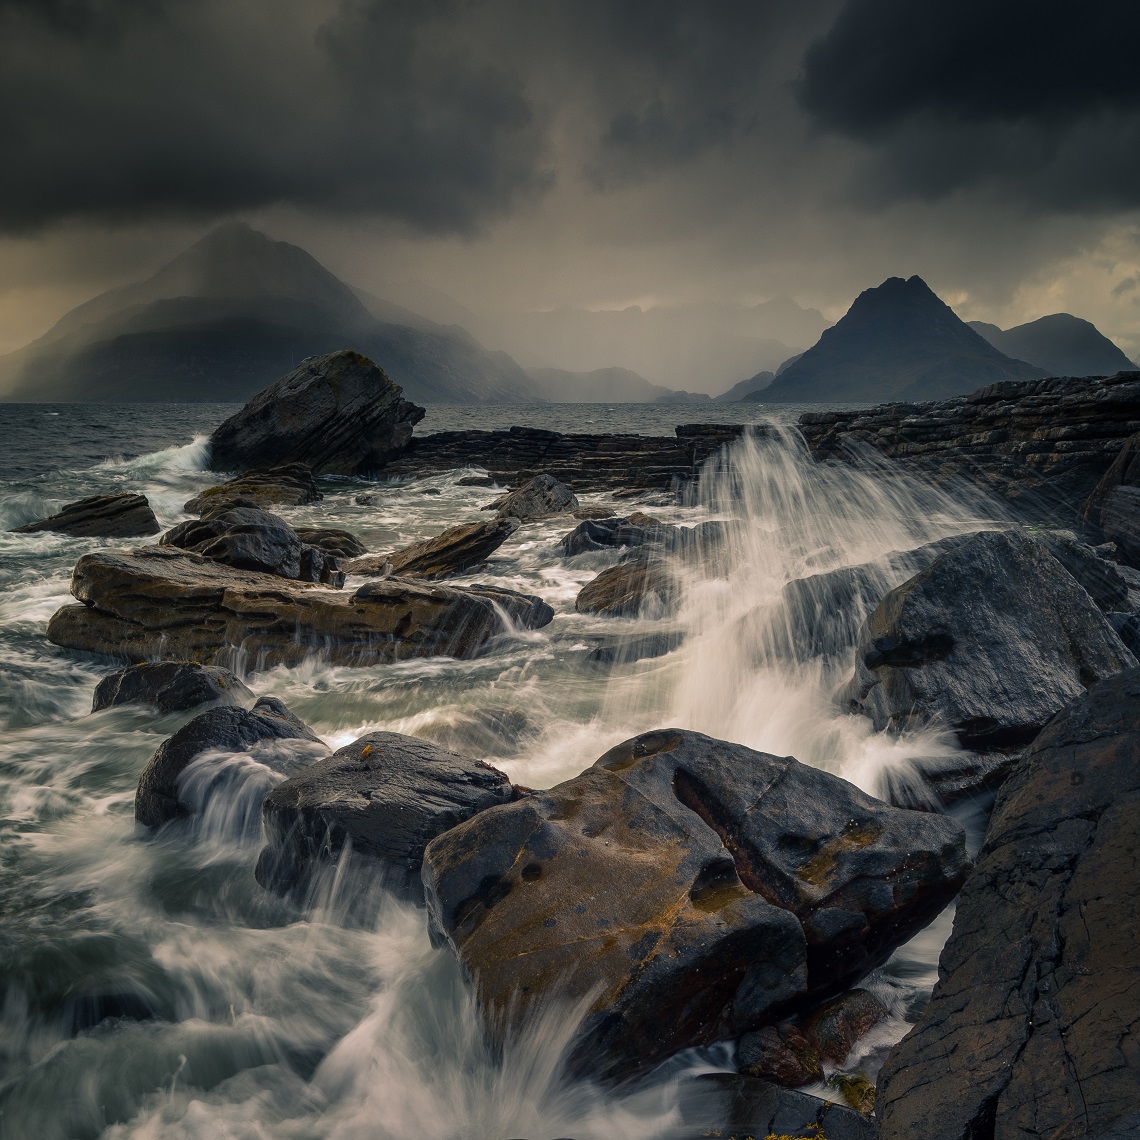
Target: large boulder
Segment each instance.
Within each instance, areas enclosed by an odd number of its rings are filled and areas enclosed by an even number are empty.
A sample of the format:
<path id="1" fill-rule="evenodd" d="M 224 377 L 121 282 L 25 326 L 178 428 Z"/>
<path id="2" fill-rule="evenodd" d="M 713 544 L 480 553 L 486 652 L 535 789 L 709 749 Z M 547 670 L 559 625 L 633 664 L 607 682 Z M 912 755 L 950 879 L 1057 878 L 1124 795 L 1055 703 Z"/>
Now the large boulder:
<path id="1" fill-rule="evenodd" d="M 512 801 L 516 794 L 506 776 L 485 762 L 463 757 L 427 741 L 391 732 L 373 732 L 275 787 L 262 807 L 266 844 L 257 862 L 256 877 L 265 888 L 288 894 L 306 887 L 314 870 L 337 862 L 347 843 L 354 854 L 377 863 L 387 888 L 414 902 L 422 900 L 421 869 L 424 849 L 431 839 L 489 807 Z"/>
<path id="2" fill-rule="evenodd" d="M 463 657 L 474 654 L 505 628 L 500 611 L 519 627 L 538 628 L 552 621 L 553 610 L 538 598 L 488 586 L 453 587 L 410 579 L 390 578 L 368 583 L 352 593 L 236 569 L 178 548 L 158 546 L 121 554 L 95 553 L 79 559 L 72 576 L 72 593 L 83 604 L 64 606 L 48 621 L 47 636 L 54 644 L 129 660 L 196 660 L 209 664 L 225 663 L 241 652 L 252 669 L 298 664 L 313 654 L 344 665 L 368 665 L 405 658 L 444 655 Z"/>
<path id="3" fill-rule="evenodd" d="M 501 515 L 526 520 L 540 518 L 555 514 L 572 511 L 579 507 L 579 501 L 570 489 L 549 474 L 537 474 L 522 486 L 495 500 L 483 509 L 496 511 Z"/>
<path id="4" fill-rule="evenodd" d="M 315 474 L 356 475 L 377 470 L 403 450 L 425 410 L 402 398 L 402 389 L 370 360 L 356 352 L 344 350 L 306 359 L 300 366 L 265 389 L 214 431 L 210 438 L 210 465 L 212 470 L 237 471 L 296 463 L 306 464 Z"/>
<path id="5" fill-rule="evenodd" d="M 302 505 L 322 499 L 322 495 L 313 478 L 310 467 L 295 462 L 263 470 L 248 471 L 222 484 L 207 488 L 187 502 L 183 508 L 189 514 L 201 514 L 221 510 L 234 505 L 251 505 L 261 507 Z"/>
<path id="6" fill-rule="evenodd" d="M 845 693 L 853 709 L 871 717 L 877 729 L 902 730 L 937 720 L 955 731 L 964 747 L 973 749 L 1014 748 L 1028 743 L 1055 713 L 1096 682 L 1137 663 L 1088 594 L 1042 544 L 1017 531 L 979 533 L 939 557 L 924 570 L 887 594 L 865 622 L 857 651 L 855 674 Z"/>
<path id="7" fill-rule="evenodd" d="M 295 527 L 295 533 L 303 543 L 316 547 L 338 558 L 348 559 L 364 555 L 368 552 L 364 543 L 352 532 L 340 528 L 324 527 Z"/>
<path id="8" fill-rule="evenodd" d="M 151 705 L 164 714 L 182 712 L 206 703 L 240 706 L 254 703 L 255 696 L 240 679 L 227 669 L 188 661 L 146 662 L 132 665 L 102 679 L 94 690 L 92 712 L 111 707 L 135 703 Z"/>
<path id="9" fill-rule="evenodd" d="M 13 529 L 12 533 L 58 532 L 76 537 L 105 537 L 109 538 L 149 536 L 158 533 L 161 528 L 145 496 L 131 493 L 94 495 L 64 506 L 59 512 L 40 520 Z"/>
<path id="10" fill-rule="evenodd" d="M 1120 1140 L 1140 1134 L 1140 1062 L 1135 1028 L 1140 1022 L 1140 864 L 1135 855 L 1140 815 L 1140 672 L 1134 669 L 1097 684 L 1058 715 L 1028 749 L 1023 763 L 999 793 L 977 863 L 958 902 L 953 931 L 941 955 L 938 985 L 919 1023 L 889 1054 L 880 1076 L 879 1107 L 882 1140 L 956 1140 L 1096 1136 Z"/>
<path id="11" fill-rule="evenodd" d="M 582 775 L 554 788 L 478 815 L 429 843 L 422 868 L 432 928 L 449 940 L 471 978 L 488 1025 L 500 1037 L 520 1025 L 532 1009 L 552 1000 L 586 1003 L 587 1011 L 574 1048 L 574 1065 L 614 1077 L 653 1064 L 681 1048 L 731 1038 L 852 985 L 936 916 L 957 891 L 968 867 L 962 828 L 947 817 L 895 809 L 818 769 L 687 731 L 663 728 L 612 748 Z"/>
<path id="12" fill-rule="evenodd" d="M 156 828 L 174 819 L 192 814 L 197 805 L 186 796 L 180 786 L 188 766 L 205 753 L 243 753 L 252 746 L 268 741 L 298 742 L 300 747 L 294 751 L 298 758 L 310 761 L 328 750 L 317 736 L 276 698 L 263 697 L 249 710 L 233 707 L 217 707 L 201 713 L 163 743 L 149 761 L 140 778 L 135 798 L 135 817 L 147 828 Z"/>
<path id="13" fill-rule="evenodd" d="M 343 585 L 345 577 L 334 557 L 318 547 L 305 544 L 288 524 L 278 516 L 254 506 L 232 506 L 206 514 L 200 520 L 190 520 L 179 524 L 162 536 L 161 544 L 195 552 L 207 558 L 235 568 L 277 575 L 286 579 L 324 583 L 338 588 Z"/>
<path id="14" fill-rule="evenodd" d="M 666 614 L 672 611 L 678 599 L 680 590 L 677 578 L 665 561 L 660 558 L 637 557 L 626 560 L 601 572 L 580 590 L 575 603 L 578 613 L 610 617 L 635 617 L 645 613 L 652 615 Z"/>
<path id="15" fill-rule="evenodd" d="M 460 573 L 482 563 L 518 529 L 520 520 L 509 516 L 497 516 L 491 520 L 457 525 L 447 529 L 433 538 L 412 544 L 386 555 L 362 557 L 344 564 L 349 574 L 394 574 L 436 579 Z"/>

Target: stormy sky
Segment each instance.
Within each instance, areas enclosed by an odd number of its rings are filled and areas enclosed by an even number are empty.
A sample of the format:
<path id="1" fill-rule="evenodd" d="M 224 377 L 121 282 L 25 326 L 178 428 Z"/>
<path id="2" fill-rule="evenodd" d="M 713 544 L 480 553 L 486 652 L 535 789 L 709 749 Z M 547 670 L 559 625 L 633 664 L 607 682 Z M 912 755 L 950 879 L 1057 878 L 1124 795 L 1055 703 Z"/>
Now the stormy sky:
<path id="1" fill-rule="evenodd" d="M 221 219 L 237 217 L 304 246 L 350 283 L 387 294 L 412 280 L 445 293 L 506 333 L 520 313 L 563 306 L 747 304 L 787 295 L 836 319 L 858 291 L 891 275 L 921 274 L 963 317 L 1008 325 L 1063 310 L 1091 319 L 1135 358 L 1140 340 L 1140 6 L 1104 0 L 1060 4 L 1042 0 L 382 0 L 0 0 L 0 352 L 14 349 L 42 333 L 67 309 L 107 287 L 146 275 Z"/>

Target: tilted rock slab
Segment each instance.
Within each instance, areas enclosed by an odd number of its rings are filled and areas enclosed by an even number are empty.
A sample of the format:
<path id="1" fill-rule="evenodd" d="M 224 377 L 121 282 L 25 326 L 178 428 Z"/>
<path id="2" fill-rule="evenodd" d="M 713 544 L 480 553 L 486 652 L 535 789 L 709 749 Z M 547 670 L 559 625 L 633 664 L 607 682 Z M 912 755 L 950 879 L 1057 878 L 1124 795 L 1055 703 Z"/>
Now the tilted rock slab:
<path id="1" fill-rule="evenodd" d="M 227 669 L 184 661 L 136 663 L 102 679 L 94 690 L 92 712 L 111 707 L 137 703 L 151 705 L 163 713 L 181 712 L 208 703 L 242 706 L 254 703 L 254 694 L 240 679 Z"/>
<path id="2" fill-rule="evenodd" d="M 869 715 L 878 729 L 902 730 L 936 720 L 954 729 L 965 748 L 1014 748 L 1029 742 L 1052 716 L 1092 684 L 1138 663 L 1088 594 L 1041 543 L 1018 531 L 980 533 L 942 555 L 923 571 L 887 594 L 865 623 L 857 651 L 855 675 L 845 694 L 854 709 Z"/>
<path id="3" fill-rule="evenodd" d="M 355 351 L 344 350 L 306 359 L 300 366 L 259 393 L 245 407 L 218 427 L 210 437 L 210 468 L 215 471 L 239 471 L 297 462 L 308 466 L 314 474 L 360 475 L 382 468 L 389 459 L 398 455 L 411 437 L 414 426 L 423 416 L 425 410 L 402 398 L 402 390 L 375 363 Z"/>
<path id="4" fill-rule="evenodd" d="M 488 1025 L 501 1039 L 545 1002 L 589 1002 L 575 1050 L 574 1065 L 612 1076 L 651 1065 L 681 1048 L 731 1038 L 853 984 L 936 916 L 957 891 L 969 866 L 961 826 L 946 817 L 895 809 L 818 769 L 687 731 L 665 729 L 635 737 L 611 750 L 582 775 L 545 792 L 487 811 L 433 840 L 424 855 L 423 880 L 433 929 L 448 938 L 473 982 Z"/>
<path id="5" fill-rule="evenodd" d="M 459 755 L 430 742 L 393 732 L 376 732 L 365 736 L 275 787 L 262 806 L 266 843 L 256 864 L 256 880 L 266 888 L 286 894 L 305 887 L 316 869 L 336 863 L 348 843 L 354 855 L 377 861 L 384 875 L 385 886 L 410 901 L 422 901 L 421 868 L 424 850 L 429 840 L 490 807 L 511 801 L 517 796 L 508 778 L 489 764 Z"/>
<path id="6" fill-rule="evenodd" d="M 553 610 L 538 598 L 486 586 L 453 587 L 394 577 L 370 583 L 351 593 L 235 569 L 174 547 L 151 547 L 123 554 L 95 553 L 79 559 L 72 577 L 72 593 L 82 604 L 62 607 L 48 622 L 47 636 L 56 645 L 134 660 L 196 660 L 210 664 L 228 662 L 235 650 L 244 651 L 252 668 L 297 664 L 313 653 L 340 665 L 367 665 L 411 657 L 472 655 L 503 629 L 499 608 L 517 625 L 537 629 L 552 620 Z"/>
<path id="7" fill-rule="evenodd" d="M 324 497 L 313 479 L 311 469 L 302 463 L 283 465 L 264 470 L 251 470 L 222 484 L 207 488 L 185 503 L 184 510 L 191 514 L 200 514 L 234 505 L 253 505 L 258 507 L 300 505 L 320 500 Z"/>
<path id="8" fill-rule="evenodd" d="M 579 501 L 570 488 L 550 475 L 543 473 L 535 476 L 519 488 L 495 500 L 482 509 L 497 511 L 500 515 L 525 520 L 540 518 L 553 514 L 571 511 L 579 507 Z"/>
<path id="9" fill-rule="evenodd" d="M 386 555 L 375 555 L 354 559 L 343 566 L 348 574 L 394 574 L 436 579 L 460 573 L 482 563 L 519 528 L 520 520 L 507 516 L 499 516 L 490 520 L 457 525 L 447 529 L 433 538 L 412 544 Z"/>
<path id="10" fill-rule="evenodd" d="M 131 493 L 95 495 L 64 506 L 59 512 L 40 520 L 13 529 L 11 533 L 57 532 L 77 537 L 137 537 L 157 534 L 161 528 L 145 496 Z"/>
<path id="11" fill-rule="evenodd" d="M 883 1140 L 957 1140 L 1095 1136 L 1120 1140 L 1140 1134 L 1140 862 L 1136 854 L 1140 819 L 1140 670 L 1131 670 L 1095 686 L 1057 716 L 1030 747 L 1021 766 L 1000 791 L 979 858 L 958 902 L 953 932 L 941 955 L 938 986 L 919 1023 L 891 1052 L 880 1076 L 878 1106 Z"/>
<path id="12" fill-rule="evenodd" d="M 309 761 L 328 749 L 317 736 L 276 698 L 263 697 L 249 710 L 232 707 L 219 707 L 201 713 L 163 743 L 149 761 L 140 778 L 135 801 L 136 820 L 150 828 L 156 828 L 171 820 L 191 814 L 192 807 L 179 793 L 180 778 L 193 761 L 207 751 L 237 753 L 265 741 L 297 741 L 303 743 L 303 754 Z"/>
<path id="13" fill-rule="evenodd" d="M 680 593 L 679 581 L 663 558 L 635 557 L 603 570 L 580 590 L 575 603 L 577 612 L 609 617 L 636 617 L 645 610 L 667 613 L 672 611 Z"/>

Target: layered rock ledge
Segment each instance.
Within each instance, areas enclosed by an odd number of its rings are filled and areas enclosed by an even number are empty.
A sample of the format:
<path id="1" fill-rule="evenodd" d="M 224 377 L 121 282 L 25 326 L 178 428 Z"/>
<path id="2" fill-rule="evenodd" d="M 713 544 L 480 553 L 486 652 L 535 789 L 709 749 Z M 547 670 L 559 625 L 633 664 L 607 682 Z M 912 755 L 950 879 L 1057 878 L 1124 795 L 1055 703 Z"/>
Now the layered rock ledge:
<path id="1" fill-rule="evenodd" d="M 366 665 L 411 657 L 473 655 L 504 628 L 500 610 L 517 626 L 537 629 L 552 620 L 553 610 L 538 598 L 488 586 L 472 585 L 461 588 L 392 577 L 369 583 L 352 593 L 226 566 L 194 553 L 170 547 L 150 547 L 122 554 L 94 553 L 80 559 L 73 572 L 72 593 L 83 604 L 64 606 L 50 619 L 46 635 L 55 645 L 133 660 L 194 660 L 211 664 L 229 664 L 240 651 L 250 669 L 296 664 L 315 653 L 336 664 Z"/>

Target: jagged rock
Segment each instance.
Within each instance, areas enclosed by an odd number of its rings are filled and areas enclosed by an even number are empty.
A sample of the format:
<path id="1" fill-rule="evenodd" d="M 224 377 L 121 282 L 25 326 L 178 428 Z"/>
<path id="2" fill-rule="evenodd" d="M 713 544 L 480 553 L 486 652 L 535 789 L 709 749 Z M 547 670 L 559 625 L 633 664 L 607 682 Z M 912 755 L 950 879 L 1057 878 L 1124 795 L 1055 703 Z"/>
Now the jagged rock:
<path id="1" fill-rule="evenodd" d="M 500 515 L 525 520 L 540 518 L 553 514 L 571 511 L 579 507 L 579 501 L 570 489 L 549 474 L 538 474 L 516 490 L 498 498 L 483 509 L 497 511 Z"/>
<path id="2" fill-rule="evenodd" d="M 1099 608 L 1106 613 L 1123 609 L 1128 604 L 1128 585 L 1116 566 L 1098 555 L 1093 548 L 1079 541 L 1073 533 L 1064 531 L 1050 532 L 1046 531 L 1035 536 L 1085 589 Z"/>
<path id="3" fill-rule="evenodd" d="M 663 729 L 621 743 L 574 780 L 479 815 L 432 841 L 425 854 L 423 876 L 431 923 L 451 942 L 473 981 L 487 1023 L 498 1036 L 518 1025 L 536 1004 L 549 1000 L 588 1000 L 589 1008 L 573 1050 L 574 1065 L 612 1076 L 650 1065 L 684 1047 L 734 1037 L 846 988 L 887 958 L 895 947 L 931 921 L 958 889 L 968 866 L 962 828 L 948 817 L 894 809 L 821 770 L 683 730 Z"/>
<path id="4" fill-rule="evenodd" d="M 135 818 L 148 828 L 156 828 L 171 820 L 191 814 L 193 806 L 181 792 L 180 782 L 189 765 L 205 752 L 240 753 L 264 741 L 286 741 L 301 742 L 296 755 L 308 761 L 328 750 L 317 736 L 276 698 L 263 696 L 250 710 L 234 707 L 219 707 L 208 710 L 196 717 L 163 743 L 154 754 L 140 777 L 135 802 Z"/>
<path id="5" fill-rule="evenodd" d="M 1027 751 L 1023 763 L 999 793 L 977 863 L 958 902 L 953 931 L 943 951 L 934 995 L 915 1028 L 890 1053 L 880 1075 L 878 1112 L 883 1140 L 1095 1136 L 1123 1140 L 1140 1132 L 1140 1083 L 1137 1079 L 1136 1025 L 1140 1024 L 1140 954 L 1140 865 L 1134 853 L 1140 820 L 1140 671 L 1135 669 L 1096 684 L 1055 717 Z"/>
<path id="6" fill-rule="evenodd" d="M 684 1140 L 703 1140 L 708 1137 L 725 1137 L 729 1140 L 768 1137 L 784 1140 L 876 1140 L 875 1124 L 850 1108 L 803 1093 L 783 1088 L 762 1079 L 716 1072 L 687 1080 L 681 1085 L 679 1111 L 685 1129 Z"/>
<path id="7" fill-rule="evenodd" d="M 337 862 L 347 842 L 355 855 L 377 861 L 386 886 L 399 896 L 417 901 L 423 898 L 420 877 L 424 848 L 431 839 L 489 807 L 513 801 L 515 794 L 508 778 L 489 764 L 458 755 L 423 740 L 391 732 L 375 732 L 361 738 L 274 788 L 262 806 L 266 843 L 257 862 L 256 877 L 260 885 L 283 894 L 305 888 L 316 868 Z"/>
<path id="8" fill-rule="evenodd" d="M 276 575 L 286 579 L 323 583 L 338 588 L 343 586 L 345 576 L 335 559 L 317 547 L 304 544 L 293 529 L 279 517 L 256 507 L 233 506 L 178 525 L 161 537 L 161 544 L 195 552 L 207 558 L 235 568 Z"/>
<path id="9" fill-rule="evenodd" d="M 576 609 L 580 613 L 611 617 L 625 616 L 632 617 L 647 612 L 662 614 L 671 612 L 679 596 L 679 587 L 676 577 L 665 563 L 658 559 L 650 560 L 642 558 L 622 562 L 603 571 L 581 589 L 576 599 Z"/>
<path id="10" fill-rule="evenodd" d="M 135 664 L 102 679 L 94 691 L 92 712 L 110 707 L 134 703 L 149 704 L 165 714 L 185 711 L 200 705 L 213 702 L 226 705 L 243 706 L 254 702 L 255 696 L 242 681 L 227 669 L 186 661 Z"/>
<path id="11" fill-rule="evenodd" d="M 538 598 L 485 586 L 458 588 L 395 577 L 365 584 L 353 594 L 232 568 L 174 547 L 157 546 L 125 554 L 95 553 L 79 559 L 72 577 L 72 594 L 84 604 L 65 606 L 48 622 L 47 636 L 54 644 L 136 661 L 146 659 L 225 662 L 240 650 L 254 670 L 303 662 L 308 655 L 319 655 L 336 664 L 363 665 L 421 656 L 471 656 L 503 629 L 499 607 L 522 628 L 539 628 L 552 620 L 553 610 Z"/>
<path id="12" fill-rule="evenodd" d="M 948 757 L 936 758 L 913 758 L 907 768 L 886 769 L 880 777 L 880 785 L 876 790 L 880 797 L 895 806 L 920 810 L 940 810 L 969 799 L 995 792 L 1016 768 L 1021 758 L 1021 752 L 974 752 L 964 751 Z"/>
<path id="13" fill-rule="evenodd" d="M 415 543 L 389 554 L 356 559 L 344 565 L 346 572 L 352 574 L 394 574 L 436 579 L 460 573 L 482 563 L 510 537 L 521 524 L 514 517 L 500 516 L 488 521 L 462 524 L 449 528 L 434 538 Z"/>
<path id="14" fill-rule="evenodd" d="M 304 543 L 318 548 L 338 558 L 352 558 L 367 554 L 367 548 L 356 535 L 346 530 L 335 528 L 317 528 L 299 527 L 294 529 L 299 539 Z"/>
<path id="15" fill-rule="evenodd" d="M 1105 615 L 1127 648 L 1135 655 L 1140 657 L 1140 613 L 1122 613 L 1118 612 Z"/>
<path id="16" fill-rule="evenodd" d="M 900 730 L 937 720 L 955 730 L 963 747 L 980 750 L 1018 748 L 1032 739 L 1048 719 L 1093 683 L 1137 663 L 1085 591 L 1041 544 L 1017 531 L 979 533 L 936 559 L 928 568 L 886 595 L 865 623 L 856 656 L 856 672 L 845 693 L 853 709 L 871 717 L 877 729 Z"/>
<path id="17" fill-rule="evenodd" d="M 402 398 L 402 389 L 370 360 L 356 352 L 345 350 L 306 359 L 298 368 L 270 385 L 215 430 L 210 439 L 210 465 L 212 470 L 237 471 L 293 463 L 304 463 L 315 474 L 363 475 L 382 468 L 389 459 L 398 455 L 411 437 L 414 425 L 422 419 L 425 410 Z"/>
<path id="18" fill-rule="evenodd" d="M 648 527 L 634 524 L 627 518 L 612 518 L 585 520 L 559 541 L 565 555 L 572 556 L 590 551 L 620 547 L 638 547 L 649 544 L 661 546 L 671 545 L 681 528 L 659 524 Z"/>
<path id="19" fill-rule="evenodd" d="M 11 533 L 57 532 L 77 537 L 136 537 L 157 534 L 161 528 L 145 496 L 129 493 L 95 495 L 64 506 L 59 512 L 43 519 L 14 528 Z"/>
<path id="20" fill-rule="evenodd" d="M 273 505 L 302 505 L 324 498 L 313 479 L 311 470 L 305 464 L 293 463 L 262 470 L 248 471 L 222 484 L 205 489 L 185 504 L 183 509 L 189 514 L 199 514 L 222 510 L 235 505 L 265 507 Z"/>

